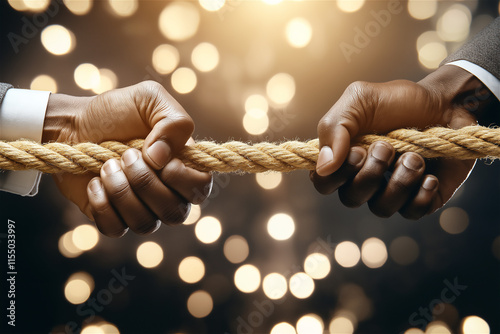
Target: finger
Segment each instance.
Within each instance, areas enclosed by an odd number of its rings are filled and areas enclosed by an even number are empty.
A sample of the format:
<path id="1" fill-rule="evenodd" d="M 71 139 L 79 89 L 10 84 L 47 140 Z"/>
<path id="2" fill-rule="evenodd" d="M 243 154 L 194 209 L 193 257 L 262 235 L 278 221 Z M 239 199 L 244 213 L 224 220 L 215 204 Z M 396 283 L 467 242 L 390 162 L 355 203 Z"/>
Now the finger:
<path id="1" fill-rule="evenodd" d="M 339 189 L 339 196 L 342 203 L 349 207 L 358 207 L 369 200 L 385 183 L 384 174 L 387 171 L 393 160 L 395 155 L 395 150 L 391 145 L 385 142 L 379 141 L 372 144 L 369 148 L 366 160 L 362 168 L 352 181 L 347 183 Z"/>
<path id="2" fill-rule="evenodd" d="M 416 220 L 419 219 L 427 214 L 429 214 L 436 197 L 439 183 L 438 179 L 432 175 L 426 175 L 423 179 L 423 181 L 415 197 L 410 199 L 410 201 L 401 208 L 400 213 L 404 218 Z"/>
<path id="3" fill-rule="evenodd" d="M 152 168 L 150 168 L 142 158 L 140 151 L 133 149 L 129 149 L 122 155 L 122 167 L 125 174 L 134 193 L 144 204 L 151 211 L 164 223 L 172 224 L 177 223 L 182 223 L 185 219 L 189 210 L 189 205 L 185 200 L 175 193 L 164 184 Z M 167 166 L 173 162 L 172 160 Z"/>
<path id="4" fill-rule="evenodd" d="M 369 207 L 372 212 L 378 216 L 383 217 L 390 217 L 404 205 L 420 186 L 421 179 L 425 169 L 425 163 L 423 159 L 420 155 L 413 153 L 405 153 L 397 160 L 395 168 L 385 188 L 370 200 L 368 202 Z"/>
<path id="5" fill-rule="evenodd" d="M 322 194 L 329 194 L 335 191 L 349 180 L 355 176 L 357 172 L 361 169 L 366 158 L 367 153 L 366 150 L 361 147 L 352 147 L 345 163 L 341 166 L 339 170 L 328 176 L 321 176 L 316 172 L 312 171 L 310 174 L 310 178 L 318 192 Z"/>
<path id="6" fill-rule="evenodd" d="M 375 108 L 373 101 L 377 100 L 375 97 L 376 92 L 371 84 L 364 82 L 355 82 L 349 85 L 341 97 L 321 120 L 318 125 L 318 132 L 320 152 L 318 159 L 316 171 L 321 176 L 327 176 L 338 170 L 348 156 L 351 141 L 365 124 L 367 119 L 367 115 L 373 113 Z"/>
<path id="7" fill-rule="evenodd" d="M 145 160 L 149 165 L 156 169 L 161 169 L 171 160 L 172 156 L 179 152 L 184 146 L 190 137 L 194 129 L 194 124 L 191 118 L 177 101 L 159 84 L 153 81 L 147 81 L 138 85 L 137 97 L 138 101 L 137 105 L 142 116 L 152 128 L 145 140 L 142 152 Z"/>
<path id="8" fill-rule="evenodd" d="M 212 175 L 209 173 L 201 172 L 191 168 L 186 167 L 181 160 L 174 158 L 167 165 L 160 173 L 160 178 L 165 185 L 174 190 L 189 202 L 196 204 L 202 203 L 210 194 L 213 182 Z"/>
<path id="9" fill-rule="evenodd" d="M 121 237 L 127 232 L 128 228 L 122 221 L 112 206 L 107 196 L 100 178 L 95 176 L 88 184 L 87 188 L 87 193 L 90 210 L 99 231 L 105 235 L 111 237 Z"/>
<path id="10" fill-rule="evenodd" d="M 118 161 L 114 159 L 109 159 L 103 166 L 101 170 L 101 179 L 108 198 L 112 205 L 123 220 L 135 233 L 141 234 L 145 234 L 153 232 L 158 229 L 160 224 L 152 213 L 144 205 L 137 197 L 134 193 Z"/>

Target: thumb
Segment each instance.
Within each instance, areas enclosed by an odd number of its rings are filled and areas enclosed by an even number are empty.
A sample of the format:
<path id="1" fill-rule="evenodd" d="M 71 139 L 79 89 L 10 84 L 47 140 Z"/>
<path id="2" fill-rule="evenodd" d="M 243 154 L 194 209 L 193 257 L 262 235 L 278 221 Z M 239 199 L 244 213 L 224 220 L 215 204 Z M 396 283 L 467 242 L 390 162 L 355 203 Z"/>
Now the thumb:
<path id="1" fill-rule="evenodd" d="M 373 90 L 370 84 L 363 82 L 355 82 L 348 87 L 341 97 L 321 120 L 318 125 L 318 132 L 320 152 L 317 160 L 316 171 L 319 176 L 326 176 L 331 174 L 338 170 L 347 158 L 350 150 L 351 141 L 359 132 L 360 128 L 364 127 L 367 119 L 370 119 L 369 115 L 373 115 L 375 110 L 372 101 L 375 101 L 372 95 Z"/>
<path id="2" fill-rule="evenodd" d="M 142 82 L 142 88 L 139 99 L 143 99 L 138 104 L 141 115 L 149 124 L 152 129 L 145 139 L 142 151 L 145 161 L 151 166 L 156 169 L 161 169 L 177 154 L 181 151 L 190 137 L 194 130 L 194 124 L 191 118 L 177 101 L 158 83 L 152 81 Z"/>

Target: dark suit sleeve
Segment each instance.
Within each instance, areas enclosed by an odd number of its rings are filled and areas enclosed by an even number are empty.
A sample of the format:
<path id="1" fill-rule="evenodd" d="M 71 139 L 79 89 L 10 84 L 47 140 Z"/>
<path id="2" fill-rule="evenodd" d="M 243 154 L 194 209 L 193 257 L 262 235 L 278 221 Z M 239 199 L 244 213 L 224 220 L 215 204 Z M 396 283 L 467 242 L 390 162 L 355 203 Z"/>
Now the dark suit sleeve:
<path id="1" fill-rule="evenodd" d="M 458 60 L 466 60 L 483 68 L 500 80 L 500 17 L 497 17 L 490 25 L 485 28 L 468 42 L 463 45 L 459 50 L 452 54 L 443 61 L 441 65 Z"/>

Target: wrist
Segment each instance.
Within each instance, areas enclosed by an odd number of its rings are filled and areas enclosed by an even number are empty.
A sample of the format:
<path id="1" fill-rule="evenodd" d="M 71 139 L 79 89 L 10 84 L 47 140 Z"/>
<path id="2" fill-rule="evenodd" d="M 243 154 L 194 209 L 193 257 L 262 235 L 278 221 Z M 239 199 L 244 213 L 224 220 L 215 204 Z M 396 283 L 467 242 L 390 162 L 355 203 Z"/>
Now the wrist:
<path id="1" fill-rule="evenodd" d="M 467 104 L 472 96 L 474 96 L 478 99 L 489 92 L 485 86 L 476 76 L 460 67 L 452 65 L 444 65 L 428 75 L 417 83 L 425 88 L 438 99 L 443 108 L 460 107 L 467 109 Z"/>
<path id="2" fill-rule="evenodd" d="M 70 142 L 77 141 L 77 130 L 75 125 L 81 110 L 83 110 L 91 98 L 87 97 L 78 97 L 61 94 L 50 94 L 44 121 L 42 136 L 42 143 L 51 142 Z"/>

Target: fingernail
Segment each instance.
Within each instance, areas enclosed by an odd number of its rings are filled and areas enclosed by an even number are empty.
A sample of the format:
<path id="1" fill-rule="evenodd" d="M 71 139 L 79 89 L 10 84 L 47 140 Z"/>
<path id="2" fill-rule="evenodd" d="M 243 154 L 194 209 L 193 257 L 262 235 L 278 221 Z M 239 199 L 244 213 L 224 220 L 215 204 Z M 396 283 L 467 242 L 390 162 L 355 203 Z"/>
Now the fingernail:
<path id="1" fill-rule="evenodd" d="M 109 159 L 103 166 L 103 170 L 105 174 L 109 175 L 114 173 L 120 170 L 120 167 L 116 159 Z"/>
<path id="2" fill-rule="evenodd" d="M 377 143 L 373 149 L 372 150 L 371 155 L 375 158 L 382 161 L 388 161 L 392 155 L 392 152 L 385 144 L 381 143 Z"/>
<path id="3" fill-rule="evenodd" d="M 422 183 L 422 188 L 424 188 L 426 190 L 431 191 L 435 189 L 438 183 L 436 179 L 431 177 L 427 177 L 423 184 Z"/>
<path id="4" fill-rule="evenodd" d="M 350 165 L 355 166 L 357 166 L 363 159 L 364 157 L 365 156 L 356 150 L 351 150 L 348 156 L 347 160 Z"/>
<path id="5" fill-rule="evenodd" d="M 137 161 L 139 157 L 139 152 L 134 149 L 129 149 L 122 154 L 122 159 L 123 161 L 125 166 L 128 167 Z"/>
<path id="6" fill-rule="evenodd" d="M 422 168 L 423 164 L 422 160 L 417 158 L 407 155 L 403 157 L 402 164 L 407 168 L 416 171 L 420 170 Z"/>
<path id="7" fill-rule="evenodd" d="M 92 193 L 97 193 L 102 190 L 102 185 L 99 179 L 95 179 L 90 182 L 89 187 Z"/>
<path id="8" fill-rule="evenodd" d="M 163 141 L 159 140 L 152 144 L 147 150 L 147 154 L 152 161 L 156 164 L 159 169 L 163 168 L 168 163 L 170 156 L 170 149 L 167 143 Z"/>
<path id="9" fill-rule="evenodd" d="M 323 146 L 320 151 L 318 158 L 317 165 L 317 170 L 318 174 L 322 175 L 321 173 L 327 166 L 333 162 L 333 153 L 332 149 L 328 146 Z"/>

